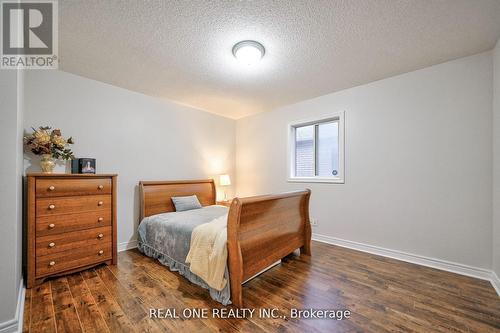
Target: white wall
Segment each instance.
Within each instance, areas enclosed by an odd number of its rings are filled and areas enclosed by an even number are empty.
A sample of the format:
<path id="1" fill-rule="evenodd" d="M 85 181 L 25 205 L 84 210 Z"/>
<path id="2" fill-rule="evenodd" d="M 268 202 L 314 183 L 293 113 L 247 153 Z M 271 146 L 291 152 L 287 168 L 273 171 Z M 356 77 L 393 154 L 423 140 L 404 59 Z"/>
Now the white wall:
<path id="1" fill-rule="evenodd" d="M 484 268 L 491 268 L 492 250 L 492 126 L 492 52 L 487 52 L 305 101 L 269 112 L 237 120 L 236 140 L 237 192 L 240 196 L 305 188 L 312 188 L 311 217 L 319 219 L 319 226 L 313 229 L 314 233 Z M 345 184 L 286 183 L 287 126 L 289 122 L 345 109 L 346 129 Z"/>
<path id="2" fill-rule="evenodd" d="M 137 184 L 141 180 L 191 179 L 213 177 L 221 173 L 233 174 L 234 162 L 235 121 L 168 102 L 60 71 L 46 71 L 29 71 L 26 76 L 25 109 L 24 129 L 28 130 L 33 126 L 47 125 L 60 128 L 64 136 L 73 136 L 76 142 L 73 149 L 77 157 L 91 157 L 97 159 L 97 168 L 99 173 L 118 173 L 118 242 L 122 243 L 134 240 L 139 211 L 138 192 Z M 28 172 L 38 170 L 38 161 L 26 160 Z"/>
<path id="3" fill-rule="evenodd" d="M 500 41 L 499 39 L 493 52 L 494 64 L 494 85 L 493 108 L 493 157 L 494 161 L 493 172 L 494 181 L 493 196 L 493 269 L 498 277 L 500 277 Z"/>
<path id="4" fill-rule="evenodd" d="M 0 199 L 0 224 L 3 235 L 7 235 L 0 243 L 0 293 L 0 329 L 8 329 L 17 326 L 15 318 L 21 277 L 22 253 L 22 119 L 23 115 L 22 98 L 19 94 L 22 90 L 23 78 L 22 73 L 12 70 L 0 70 L 0 123 L 2 127 L 0 134 L 1 149 L 0 154 L 2 158 L 0 165 L 0 182 L 1 186 Z"/>

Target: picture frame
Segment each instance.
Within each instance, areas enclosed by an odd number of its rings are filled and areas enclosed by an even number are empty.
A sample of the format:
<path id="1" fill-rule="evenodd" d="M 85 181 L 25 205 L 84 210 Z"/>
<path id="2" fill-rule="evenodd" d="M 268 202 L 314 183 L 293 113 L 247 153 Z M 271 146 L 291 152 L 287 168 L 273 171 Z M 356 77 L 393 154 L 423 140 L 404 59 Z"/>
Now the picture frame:
<path id="1" fill-rule="evenodd" d="M 95 174 L 96 172 L 96 159 L 92 158 L 80 158 L 72 160 L 72 173 L 75 174 Z"/>

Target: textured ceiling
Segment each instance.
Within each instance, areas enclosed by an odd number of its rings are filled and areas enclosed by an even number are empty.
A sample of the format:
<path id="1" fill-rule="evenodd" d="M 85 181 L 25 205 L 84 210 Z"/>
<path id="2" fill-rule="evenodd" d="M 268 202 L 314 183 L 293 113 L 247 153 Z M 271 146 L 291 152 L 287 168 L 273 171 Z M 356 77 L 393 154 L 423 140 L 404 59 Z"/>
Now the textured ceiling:
<path id="1" fill-rule="evenodd" d="M 205 1 L 67 0 L 59 2 L 60 68 L 65 71 L 233 118 L 237 118 L 406 72 L 491 49 L 500 35 L 500 0 L 373 0 Z M 232 56 L 231 49 L 235 43 L 245 39 L 255 39 L 266 47 L 266 55 L 256 67 L 241 66 Z"/>

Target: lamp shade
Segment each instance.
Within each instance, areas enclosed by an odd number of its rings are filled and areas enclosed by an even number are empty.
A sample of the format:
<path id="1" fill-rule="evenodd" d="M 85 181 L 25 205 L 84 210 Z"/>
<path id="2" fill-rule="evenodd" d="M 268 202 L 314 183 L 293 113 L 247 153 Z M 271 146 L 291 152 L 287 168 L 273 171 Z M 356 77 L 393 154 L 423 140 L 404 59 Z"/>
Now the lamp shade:
<path id="1" fill-rule="evenodd" d="M 219 176 L 219 182 L 221 186 L 227 186 L 231 185 L 231 183 L 230 176 L 228 174 L 224 174 Z"/>

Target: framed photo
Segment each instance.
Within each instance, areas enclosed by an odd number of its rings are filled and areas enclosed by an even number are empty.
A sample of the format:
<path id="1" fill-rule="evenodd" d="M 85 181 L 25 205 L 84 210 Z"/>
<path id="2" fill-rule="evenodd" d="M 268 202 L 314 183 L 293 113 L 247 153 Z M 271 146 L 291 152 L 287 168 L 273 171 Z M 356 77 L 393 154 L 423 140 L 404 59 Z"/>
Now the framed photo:
<path id="1" fill-rule="evenodd" d="M 72 173 L 75 174 L 95 174 L 96 172 L 96 160 L 92 158 L 80 158 L 72 160 Z"/>

